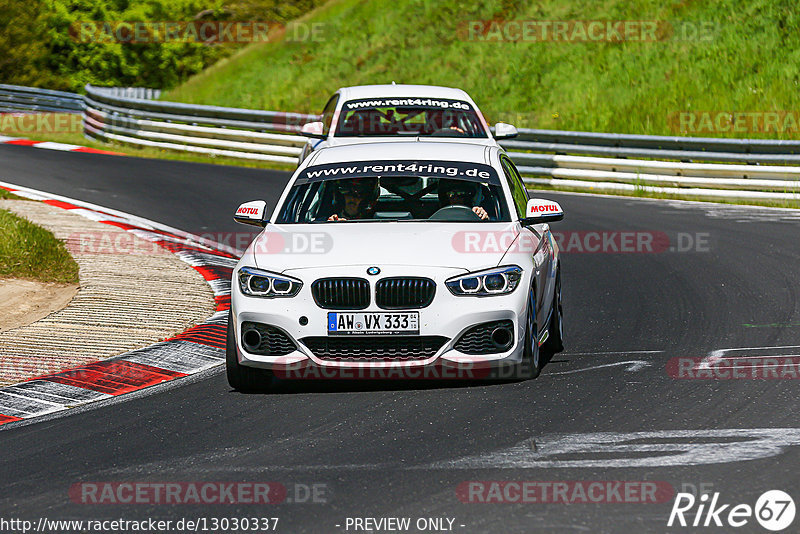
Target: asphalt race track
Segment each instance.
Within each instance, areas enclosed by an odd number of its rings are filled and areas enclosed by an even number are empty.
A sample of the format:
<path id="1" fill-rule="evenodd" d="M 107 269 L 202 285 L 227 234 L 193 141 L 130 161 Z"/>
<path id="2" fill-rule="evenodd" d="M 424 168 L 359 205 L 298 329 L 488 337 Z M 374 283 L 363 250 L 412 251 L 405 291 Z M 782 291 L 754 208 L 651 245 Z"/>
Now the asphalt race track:
<path id="1" fill-rule="evenodd" d="M 279 517 L 278 532 L 354 532 L 353 517 L 451 518 L 454 532 L 728 532 L 729 528 L 666 527 L 675 494 L 657 503 L 481 503 L 457 490 L 469 481 L 651 481 L 674 489 L 702 487 L 719 494 L 719 503 L 754 505 L 761 494 L 774 488 L 800 498 L 800 381 L 789 379 L 684 379 L 674 377 L 675 358 L 703 358 L 723 349 L 767 347 L 759 350 L 717 352 L 716 356 L 778 356 L 800 351 L 778 347 L 800 345 L 800 313 L 797 296 L 800 285 L 800 218 L 789 211 L 548 193 L 540 195 L 561 202 L 567 218 L 552 228 L 565 236 L 562 260 L 567 350 L 554 358 L 535 381 L 503 383 L 317 382 L 256 395 L 237 394 L 228 387 L 222 368 L 202 378 L 115 403 L 0 430 L 0 516 L 28 519 L 164 519 L 228 517 Z M 0 180 L 115 208 L 196 233 L 248 232 L 231 220 L 238 203 L 263 197 L 272 207 L 289 174 L 282 172 L 0 146 Z M 288 491 L 286 502 L 273 505 L 222 505 L 76 504 L 68 493 L 76 482 L 144 482 L 241 481 L 281 483 Z M 642 232 L 671 243 L 655 252 L 614 252 L 620 232 Z M 752 519 L 737 532 L 767 532 Z M 305 490 L 317 484 L 317 503 Z"/>

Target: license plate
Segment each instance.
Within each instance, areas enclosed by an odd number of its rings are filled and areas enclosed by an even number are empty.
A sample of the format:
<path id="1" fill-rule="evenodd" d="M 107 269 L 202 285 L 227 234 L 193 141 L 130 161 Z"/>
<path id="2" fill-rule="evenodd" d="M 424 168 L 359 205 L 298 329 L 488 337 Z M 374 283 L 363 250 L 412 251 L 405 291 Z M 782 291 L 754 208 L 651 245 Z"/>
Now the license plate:
<path id="1" fill-rule="evenodd" d="M 363 334 L 410 335 L 419 334 L 419 312 L 400 312 L 396 313 L 368 312 L 345 313 L 341 312 L 328 312 L 328 335 L 359 335 Z"/>

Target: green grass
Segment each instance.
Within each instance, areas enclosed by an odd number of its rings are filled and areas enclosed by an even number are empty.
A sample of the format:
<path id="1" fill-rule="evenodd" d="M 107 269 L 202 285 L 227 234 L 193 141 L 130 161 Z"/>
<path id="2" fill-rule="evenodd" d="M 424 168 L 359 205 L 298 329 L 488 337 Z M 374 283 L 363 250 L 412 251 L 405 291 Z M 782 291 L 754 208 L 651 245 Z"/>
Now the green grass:
<path id="1" fill-rule="evenodd" d="M 340 86 L 392 82 L 459 86 L 471 94 L 491 122 L 506 120 L 523 127 L 626 133 L 675 135 L 669 121 L 679 111 L 761 111 L 800 110 L 800 11 L 793 0 L 688 0 L 668 2 L 653 0 L 543 0 L 528 3 L 493 0 L 466 3 L 454 0 L 371 0 L 334 0 L 305 17 L 304 23 L 322 23 L 324 41 L 304 43 L 275 42 L 251 46 L 205 70 L 161 97 L 166 100 L 249 108 L 319 113 L 329 95 Z M 467 39 L 467 21 L 490 20 L 623 20 L 662 21 L 678 31 L 660 30 L 658 42 L 481 42 Z M 776 137 L 775 133 L 721 132 L 720 137 Z M 691 37 L 691 31 L 706 25 L 701 39 Z M 797 138 L 797 131 L 776 136 Z"/>
<path id="2" fill-rule="evenodd" d="M 30 279 L 46 282 L 73 283 L 78 282 L 78 266 L 68 252 L 65 245 L 50 232 L 6 210 L 0 209 L 0 277 Z"/>
<path id="3" fill-rule="evenodd" d="M 0 199 L 22 200 L 26 200 L 25 199 L 14 194 L 4 189 L 0 188 Z"/>

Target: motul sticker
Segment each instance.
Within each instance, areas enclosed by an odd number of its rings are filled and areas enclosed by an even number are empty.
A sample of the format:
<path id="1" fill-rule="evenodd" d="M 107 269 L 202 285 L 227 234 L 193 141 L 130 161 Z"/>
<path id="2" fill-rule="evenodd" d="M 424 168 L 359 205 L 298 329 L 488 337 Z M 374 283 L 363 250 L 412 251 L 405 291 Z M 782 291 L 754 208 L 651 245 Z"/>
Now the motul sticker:
<path id="1" fill-rule="evenodd" d="M 260 209 L 252 207 L 242 206 L 237 211 L 237 215 L 251 215 L 256 217 L 260 217 Z"/>
<path id="2" fill-rule="evenodd" d="M 541 205 L 534 205 L 529 208 L 529 214 L 554 213 L 561 213 L 561 209 L 559 205 L 555 204 L 543 204 Z"/>

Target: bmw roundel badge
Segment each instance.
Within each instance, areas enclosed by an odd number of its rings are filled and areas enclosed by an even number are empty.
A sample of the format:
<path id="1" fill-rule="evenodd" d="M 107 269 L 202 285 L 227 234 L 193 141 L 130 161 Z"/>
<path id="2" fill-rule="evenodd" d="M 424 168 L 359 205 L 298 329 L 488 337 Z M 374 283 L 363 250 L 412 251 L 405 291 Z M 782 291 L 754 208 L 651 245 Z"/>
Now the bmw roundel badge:
<path id="1" fill-rule="evenodd" d="M 367 268 L 367 274 L 372 275 L 377 275 L 381 272 L 379 267 L 374 266 Z"/>

